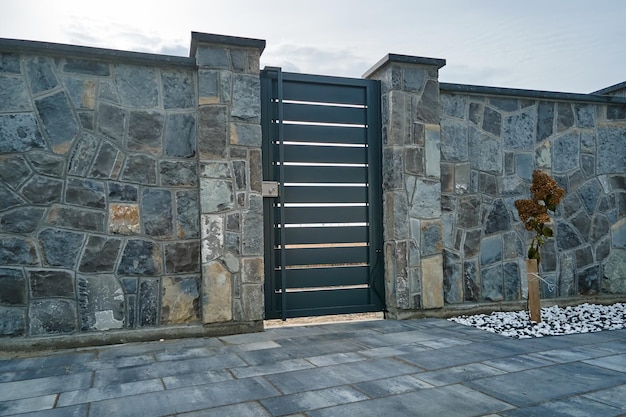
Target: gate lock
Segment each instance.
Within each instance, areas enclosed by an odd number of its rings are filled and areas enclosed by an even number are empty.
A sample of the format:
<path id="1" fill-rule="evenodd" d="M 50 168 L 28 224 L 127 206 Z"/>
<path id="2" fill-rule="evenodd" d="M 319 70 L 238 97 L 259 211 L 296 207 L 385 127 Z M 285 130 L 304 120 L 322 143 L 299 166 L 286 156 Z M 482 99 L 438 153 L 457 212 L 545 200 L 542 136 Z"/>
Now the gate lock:
<path id="1" fill-rule="evenodd" d="M 262 184 L 262 196 L 265 197 L 278 197 L 279 195 L 279 189 L 278 182 L 274 181 L 263 181 Z"/>

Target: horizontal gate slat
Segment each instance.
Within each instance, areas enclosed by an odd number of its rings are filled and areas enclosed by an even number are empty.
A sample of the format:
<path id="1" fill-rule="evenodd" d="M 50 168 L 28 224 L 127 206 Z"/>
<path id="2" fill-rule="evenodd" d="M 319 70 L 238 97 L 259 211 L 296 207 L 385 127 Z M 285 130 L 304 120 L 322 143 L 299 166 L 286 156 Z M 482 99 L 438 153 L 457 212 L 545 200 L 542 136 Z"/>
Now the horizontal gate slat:
<path id="1" fill-rule="evenodd" d="M 365 89 L 361 87 L 334 85 L 315 83 L 308 83 L 283 81 L 283 99 L 287 100 L 317 102 L 349 104 L 354 105 L 361 105 L 366 102 Z"/>
<path id="2" fill-rule="evenodd" d="M 299 310 L 325 308 L 344 306 L 351 306 L 368 305 L 370 302 L 369 288 L 357 288 L 355 289 L 348 289 L 326 290 L 311 292 L 299 292 L 287 293 L 287 310 Z M 276 300 L 280 306 L 280 294 L 275 294 Z"/>
<path id="3" fill-rule="evenodd" d="M 346 124 L 365 125 L 367 120 L 366 109 L 345 107 L 327 106 L 305 104 L 283 103 L 283 109 L 284 121 L 312 122 L 319 123 L 331 123 Z"/>
<path id="4" fill-rule="evenodd" d="M 369 238 L 369 230 L 368 226 L 351 226 L 347 227 L 326 227 L 312 228 L 308 227 L 298 228 L 285 228 L 285 245 L 302 244 L 344 243 L 354 243 L 367 242 Z M 276 237 L 276 241 L 280 243 L 280 229 L 275 228 Z"/>
<path id="5" fill-rule="evenodd" d="M 305 288 L 330 287 L 340 285 L 348 286 L 349 285 L 363 285 L 368 283 L 370 271 L 369 266 L 357 266 L 355 267 L 312 268 L 310 269 L 291 269 L 287 271 L 287 288 Z M 280 271 L 276 271 L 277 281 L 280 280 Z"/>
<path id="6" fill-rule="evenodd" d="M 323 163 L 367 163 L 367 149 L 364 147 L 347 147 L 325 146 L 310 146 L 284 145 L 284 160 L 287 162 L 300 162 Z M 278 155 L 277 145 L 275 151 Z"/>
<path id="7" fill-rule="evenodd" d="M 368 201 L 368 191 L 366 187 L 362 186 L 346 187 L 334 186 L 318 187 L 296 186 L 285 186 L 284 193 L 285 202 L 292 203 L 356 203 Z"/>
<path id="8" fill-rule="evenodd" d="M 304 125 L 294 125 L 286 124 L 283 126 L 284 138 L 285 141 L 307 142 L 330 143 L 363 144 L 367 144 L 367 132 L 365 128 L 355 127 L 326 126 Z"/>
<path id="9" fill-rule="evenodd" d="M 368 222 L 368 209 L 365 205 L 361 207 L 284 207 L 284 224 L 317 223 L 343 223 Z"/>
<path id="10" fill-rule="evenodd" d="M 351 183 L 362 184 L 367 183 L 368 176 L 367 167 L 347 167 L 325 166 L 311 166 L 285 165 L 284 169 L 285 177 L 289 183 Z"/>
<path id="11" fill-rule="evenodd" d="M 285 249 L 286 266 L 319 265 L 339 265 L 357 263 L 367 263 L 369 247 L 326 247 L 322 248 Z M 280 250 L 275 250 L 276 265 L 280 265 Z"/>

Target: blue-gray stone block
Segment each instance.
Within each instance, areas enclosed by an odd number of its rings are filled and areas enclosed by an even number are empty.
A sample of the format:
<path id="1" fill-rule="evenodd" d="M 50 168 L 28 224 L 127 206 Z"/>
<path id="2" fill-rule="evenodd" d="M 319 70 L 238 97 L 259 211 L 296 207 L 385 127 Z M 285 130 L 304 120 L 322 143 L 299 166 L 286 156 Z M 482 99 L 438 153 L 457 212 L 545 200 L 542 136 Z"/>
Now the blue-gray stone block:
<path id="1" fill-rule="evenodd" d="M 466 232 L 463 250 L 465 258 L 477 255 L 479 253 L 481 237 L 482 237 L 482 232 L 479 228 L 474 230 L 471 230 Z"/>
<path id="2" fill-rule="evenodd" d="M 0 305 L 10 306 L 25 305 L 27 301 L 28 297 L 26 282 L 22 269 L 0 268 L 0 287 L 3 291 L 0 291 Z"/>
<path id="3" fill-rule="evenodd" d="M 66 154 L 69 150 L 75 137 L 79 131 L 79 125 L 73 114 L 70 104 L 65 92 L 58 92 L 53 95 L 44 97 L 35 101 L 35 105 L 42 122 L 43 129 L 46 133 L 53 151 L 58 154 Z"/>
<path id="4" fill-rule="evenodd" d="M 6 156 L 0 156 L 0 181 L 15 190 L 31 175 L 32 171 L 23 156 L 19 155 L 10 155 Z"/>
<path id="5" fill-rule="evenodd" d="M 47 225 L 73 229 L 97 232 L 104 232 L 104 212 L 100 211 L 87 210 L 76 207 L 64 206 L 55 206 L 50 209 L 46 222 Z"/>
<path id="6" fill-rule="evenodd" d="M 497 199 L 486 211 L 483 220 L 485 235 L 488 235 L 512 229 L 511 228 L 511 217 L 505 204 L 501 199 Z"/>
<path id="7" fill-rule="evenodd" d="M 18 54 L 5 52 L 0 54 L 0 73 L 19 74 L 21 73 L 20 58 Z"/>
<path id="8" fill-rule="evenodd" d="M 584 207 L 589 215 L 594 215 L 599 200 L 602 193 L 602 189 L 601 184 L 595 178 L 588 181 L 582 185 L 578 188 L 577 192 L 581 199 Z"/>
<path id="9" fill-rule="evenodd" d="M 577 120 L 576 125 L 581 128 L 593 128 L 596 124 L 595 119 L 596 107 L 592 105 L 586 104 L 575 104 L 574 106 Z"/>
<path id="10" fill-rule="evenodd" d="M 196 141 L 196 120 L 194 114 L 170 114 L 167 117 L 164 135 L 165 156 L 178 157 L 194 157 L 197 148 Z"/>
<path id="11" fill-rule="evenodd" d="M 481 199 L 477 196 L 468 196 L 458 198 L 457 224 L 459 227 L 468 228 L 475 227 L 479 225 L 481 209 Z"/>
<path id="12" fill-rule="evenodd" d="M 499 137 L 501 133 L 502 118 L 500 113 L 494 110 L 489 107 L 484 107 L 483 120 L 482 125 L 482 129 L 487 132 Z"/>
<path id="13" fill-rule="evenodd" d="M 587 215 L 584 211 L 579 211 L 574 217 L 570 219 L 571 224 L 577 229 L 584 241 L 586 241 L 588 237 L 591 226 L 591 221 L 592 221 L 591 217 Z"/>
<path id="14" fill-rule="evenodd" d="M 439 101 L 439 85 L 437 81 L 431 79 L 426 81 L 419 103 L 413 103 L 412 105 L 417 111 L 417 120 L 429 124 L 438 124 L 440 119 L 439 114 L 439 110 L 440 106 Z"/>
<path id="15" fill-rule="evenodd" d="M 510 112 L 517 111 L 519 108 L 519 101 L 515 99 L 509 98 L 489 98 L 489 104 L 498 109 L 503 111 Z"/>
<path id="16" fill-rule="evenodd" d="M 521 113 L 505 117 L 503 123 L 503 145 L 505 150 L 524 150 L 529 151 L 533 150 L 535 129 L 535 123 L 531 112 L 527 110 Z"/>
<path id="17" fill-rule="evenodd" d="M 147 235 L 157 237 L 170 237 L 173 232 L 173 219 L 172 198 L 171 191 L 163 189 L 157 189 L 147 188 L 143 190 L 142 197 L 141 215 L 144 230 Z"/>
<path id="18" fill-rule="evenodd" d="M 32 151 L 27 154 L 27 157 L 34 170 L 39 174 L 57 177 L 62 177 L 65 172 L 65 168 L 66 158 L 45 152 L 41 151 Z"/>
<path id="19" fill-rule="evenodd" d="M 44 208 L 25 206 L 27 207 L 19 207 L 4 213 L 0 215 L 0 229 L 7 233 L 26 234 L 31 233 L 35 231 L 45 212 Z"/>
<path id="20" fill-rule="evenodd" d="M 160 161 L 160 177 L 162 186 L 175 186 L 192 187 L 197 186 L 198 182 L 197 161 Z"/>
<path id="21" fill-rule="evenodd" d="M 118 280 L 111 274 L 99 274 L 101 275 L 77 276 L 78 299 L 80 310 L 80 326 L 82 331 L 98 331 L 122 328 L 124 323 L 125 309 L 124 295 L 123 290 Z"/>
<path id="22" fill-rule="evenodd" d="M 136 239 L 130 239 L 126 244 L 117 271 L 117 275 L 147 275 L 152 276 L 161 274 L 161 256 L 159 244 L 151 241 Z"/>
<path id="23" fill-rule="evenodd" d="M 46 148 L 45 142 L 39 130 L 37 121 L 33 115 L 29 113 L 21 114 L 0 114 L 0 136 L 3 140 L 0 143 L 0 154 L 10 153 L 25 152 L 35 148 Z M 0 83 L 0 103 L 2 103 L 2 86 Z M 1 111 L 2 104 L 0 104 Z"/>
<path id="24" fill-rule="evenodd" d="M 115 66 L 115 81 L 119 94 L 121 103 L 126 106 L 141 108 L 154 108 L 158 106 L 159 100 L 158 76 L 157 72 L 158 70 L 154 68 L 125 65 L 120 64 Z"/>
<path id="25" fill-rule="evenodd" d="M 69 157 L 68 172 L 69 174 L 83 177 L 87 174 L 89 168 L 96 154 L 100 140 L 92 134 L 86 133 L 82 133 L 76 143 Z"/>
<path id="26" fill-rule="evenodd" d="M 463 95 L 447 94 L 441 94 L 440 98 L 441 100 L 442 111 L 444 115 L 453 117 L 461 119 L 465 118 L 465 114 L 467 105 L 467 97 Z"/>
<path id="27" fill-rule="evenodd" d="M 480 291 L 481 289 L 479 276 L 478 271 L 478 264 L 476 260 L 472 260 L 466 261 L 463 263 L 463 267 L 464 295 L 464 301 L 477 302 L 481 298 Z"/>
<path id="28" fill-rule="evenodd" d="M 169 274 L 181 273 L 200 272 L 200 242 L 196 240 L 189 241 L 166 243 L 164 248 L 165 256 L 165 272 Z"/>
<path id="29" fill-rule="evenodd" d="M 235 74 L 233 77 L 233 93 L 232 100 L 231 117 L 252 122 L 256 121 L 260 121 L 260 79 L 257 75 Z"/>
<path id="30" fill-rule="evenodd" d="M 502 235 L 496 235 L 492 236 L 483 238 L 480 244 L 480 266 L 489 265 L 502 260 L 502 250 L 503 252 Z"/>
<path id="31" fill-rule="evenodd" d="M 32 106 L 30 98 L 24 79 L 11 76 L 0 76 L 0 111 L 5 112 L 15 112 L 28 111 L 32 110 Z"/>
<path id="32" fill-rule="evenodd" d="M 36 175 L 31 177 L 22 188 L 21 194 L 32 203 L 38 205 L 48 205 L 48 204 L 62 201 L 63 180 L 42 176 Z"/>
<path id="33" fill-rule="evenodd" d="M 121 183 L 113 182 L 108 182 L 108 197 L 109 201 L 122 202 L 136 202 L 138 198 L 138 187 L 133 185 Z"/>
<path id="34" fill-rule="evenodd" d="M 126 159 L 125 167 L 122 171 L 121 178 L 122 180 L 147 185 L 156 185 L 157 176 L 156 171 L 157 167 L 156 160 L 146 155 L 129 155 Z"/>
<path id="35" fill-rule="evenodd" d="M 112 178 L 118 175 L 119 166 L 123 157 L 120 157 L 121 152 L 111 144 L 107 142 L 103 142 L 94 160 L 93 166 L 89 176 L 93 178 Z"/>
<path id="36" fill-rule="evenodd" d="M 521 299 L 521 283 L 520 270 L 519 266 L 517 262 L 507 262 L 503 264 L 503 295 L 505 300 L 510 301 L 516 301 Z"/>
<path id="37" fill-rule="evenodd" d="M 120 144 L 124 138 L 125 122 L 128 116 L 127 111 L 120 107 L 105 103 L 100 103 L 97 113 L 97 124 L 99 132 L 115 140 Z"/>
<path id="38" fill-rule="evenodd" d="M 463 300 L 463 286 L 461 266 L 461 261 L 459 255 L 447 250 L 443 250 L 443 279 L 444 299 L 447 304 L 461 303 Z"/>
<path id="39" fill-rule="evenodd" d="M 626 125 L 619 127 L 602 127 L 598 129 L 597 150 L 597 174 L 618 173 L 622 173 L 626 171 L 626 147 L 624 143 L 626 139 Z"/>
<path id="40" fill-rule="evenodd" d="M 554 103 L 550 102 L 539 102 L 538 107 L 537 114 L 536 137 L 536 142 L 541 142 L 553 134 L 554 108 Z"/>
<path id="41" fill-rule="evenodd" d="M 532 173 L 534 170 L 534 155 L 529 153 L 519 153 L 515 155 L 515 173 L 521 178 L 525 180 L 532 181 Z"/>
<path id="42" fill-rule="evenodd" d="M 69 204 L 104 209 L 106 200 L 104 183 L 90 180 L 83 180 L 70 178 L 67 181 L 65 193 L 65 201 Z"/>
<path id="43" fill-rule="evenodd" d="M 73 333 L 77 331 L 77 314 L 75 301 L 60 299 L 51 299 L 47 300 L 36 300 L 31 302 L 29 310 L 29 330 L 31 336 L 38 336 Z"/>
<path id="44" fill-rule="evenodd" d="M 578 288 L 579 294 L 589 295 L 598 294 L 600 291 L 601 273 L 600 266 L 596 265 L 583 270 L 577 270 Z"/>
<path id="45" fill-rule="evenodd" d="M 227 106 L 205 106 L 198 109 L 198 148 L 201 159 L 207 159 L 211 160 L 220 159 L 224 159 L 227 155 L 228 133 L 228 125 Z"/>
<path id="46" fill-rule="evenodd" d="M 197 191 L 176 191 L 176 236 L 181 239 L 196 238 L 199 236 L 199 212 L 198 195 Z"/>
<path id="47" fill-rule="evenodd" d="M 121 240 L 114 238 L 109 238 L 97 236 L 91 236 L 89 237 L 79 264 L 79 271 L 91 273 L 106 272 L 113 272 L 115 267 L 120 250 Z"/>
<path id="48" fill-rule="evenodd" d="M 552 168 L 555 173 L 565 173 L 570 171 L 579 167 L 580 143 L 578 133 L 568 133 L 552 141 Z"/>
<path id="49" fill-rule="evenodd" d="M 85 59 L 71 58 L 66 58 L 65 62 L 63 65 L 63 71 L 69 73 L 73 73 L 87 75 L 106 76 L 110 76 L 110 71 L 109 64 L 102 62 L 94 61 Z"/>
<path id="50" fill-rule="evenodd" d="M 567 103 L 557 103 L 557 131 L 562 131 L 570 128 L 575 125 L 575 119 L 573 110 L 571 104 Z"/>
<path id="51" fill-rule="evenodd" d="M 75 285 L 73 273 L 69 271 L 53 269 L 40 269 L 36 270 L 29 270 L 28 273 L 31 293 L 33 298 L 53 298 L 60 297 L 73 299 L 76 295 L 75 290 Z"/>
<path id="52" fill-rule="evenodd" d="M 242 255 L 261 255 L 263 251 L 263 219 L 261 215 L 263 212 L 263 200 L 261 196 L 254 195 L 250 195 L 250 209 L 244 212 L 242 222 L 242 230 L 243 234 L 242 243 Z"/>
<path id="53" fill-rule="evenodd" d="M 128 137 L 127 146 L 129 150 L 151 153 L 151 154 L 160 155 L 162 151 L 162 139 L 165 119 L 164 115 L 158 112 L 137 110 L 130 112 L 128 127 Z"/>
<path id="54" fill-rule="evenodd" d="M 138 298 L 138 321 L 140 326 L 150 326 L 158 324 L 158 318 L 160 294 L 160 279 L 144 279 L 140 282 Z"/>
<path id="55" fill-rule="evenodd" d="M 472 167 L 485 172 L 496 173 L 501 173 L 503 166 L 502 141 L 491 137 L 475 128 L 469 127 L 469 155 L 472 162 Z"/>
<path id="56" fill-rule="evenodd" d="M 568 222 L 564 221 L 557 221 L 555 233 L 555 239 L 557 243 L 557 248 L 560 250 L 566 250 L 574 248 L 581 245 L 583 242 L 575 229 Z"/>
<path id="57" fill-rule="evenodd" d="M 77 258 L 85 238 L 86 234 L 47 228 L 40 232 L 38 236 L 44 254 L 45 264 L 52 266 L 59 266 L 72 269 L 76 266 Z"/>
<path id="58" fill-rule="evenodd" d="M 496 265 L 496 266 L 481 269 L 481 296 L 483 300 L 490 301 L 500 301 L 504 300 L 504 291 L 503 270 L 502 265 Z"/>
<path id="59" fill-rule="evenodd" d="M 441 153 L 443 161 L 451 161 L 460 162 L 467 161 L 469 156 L 468 139 L 468 128 L 466 122 L 447 119 L 443 119 L 441 122 Z"/>
<path id="60" fill-rule="evenodd" d="M 161 77 L 163 92 L 163 105 L 165 109 L 182 109 L 191 108 L 195 106 L 197 102 L 196 98 L 194 80 L 194 73 L 190 71 L 174 70 L 161 69 Z"/>
<path id="61" fill-rule="evenodd" d="M 423 221 L 421 228 L 421 256 L 428 256 L 437 254 L 441 252 L 442 244 L 442 224 L 438 221 L 433 222 Z"/>
<path id="62" fill-rule="evenodd" d="M 38 258 L 36 249 L 33 243 L 30 239 L 19 237 L 9 237 L 5 238 L 0 238 L 0 265 L 36 265 L 38 262 Z"/>
<path id="63" fill-rule="evenodd" d="M 50 90 L 57 86 L 58 82 L 53 70 L 52 65 L 47 57 L 33 57 L 26 60 L 25 66 L 26 70 L 26 75 L 29 81 L 33 94 L 36 94 Z"/>
<path id="64" fill-rule="evenodd" d="M 20 197 L 20 196 L 11 190 L 6 186 L 0 182 L 0 211 L 2 211 L 24 204 L 24 201 Z"/>
<path id="65" fill-rule="evenodd" d="M 8 307 L 0 306 L 0 336 L 24 336 L 26 329 L 26 308 L 18 307 Z"/>

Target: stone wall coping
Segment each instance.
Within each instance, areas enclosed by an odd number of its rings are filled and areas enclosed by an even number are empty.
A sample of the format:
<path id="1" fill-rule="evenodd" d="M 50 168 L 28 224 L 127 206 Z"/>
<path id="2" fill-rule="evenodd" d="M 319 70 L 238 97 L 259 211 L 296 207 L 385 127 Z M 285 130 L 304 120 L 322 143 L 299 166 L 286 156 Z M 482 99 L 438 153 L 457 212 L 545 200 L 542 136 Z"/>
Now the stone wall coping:
<path id="1" fill-rule="evenodd" d="M 35 41 L 0 38 L 0 52 L 6 52 L 30 54 L 43 55 L 59 57 L 73 57 L 104 61 L 110 61 L 153 66 L 180 66 L 192 68 L 196 68 L 196 60 L 192 58 L 157 54 L 127 51 L 65 44 Z"/>
<path id="2" fill-rule="evenodd" d="M 427 66 L 434 66 L 439 69 L 446 65 L 446 59 L 423 57 L 389 53 L 367 71 L 363 74 L 362 78 L 367 78 L 387 65 L 393 63 L 409 64 Z"/>
<path id="3" fill-rule="evenodd" d="M 626 88 L 626 81 L 624 81 L 596 91 L 595 91 L 590 94 L 599 95 L 611 94 Z"/>
<path id="4" fill-rule="evenodd" d="M 616 104 L 621 104 L 626 105 L 626 98 L 595 94 L 568 93 L 536 90 L 530 90 L 509 88 L 493 87 L 460 84 L 444 83 L 439 83 L 440 91 L 448 93 L 460 93 L 476 95 L 501 96 L 505 96 L 517 98 L 527 98 L 560 101 L 569 101 Z"/>
<path id="5" fill-rule="evenodd" d="M 194 58 L 199 43 L 210 44 L 215 44 L 223 46 L 236 46 L 246 48 L 258 49 L 261 54 L 266 47 L 266 41 L 261 39 L 238 37 L 225 35 L 196 32 L 192 32 L 192 35 L 190 51 L 190 56 Z"/>

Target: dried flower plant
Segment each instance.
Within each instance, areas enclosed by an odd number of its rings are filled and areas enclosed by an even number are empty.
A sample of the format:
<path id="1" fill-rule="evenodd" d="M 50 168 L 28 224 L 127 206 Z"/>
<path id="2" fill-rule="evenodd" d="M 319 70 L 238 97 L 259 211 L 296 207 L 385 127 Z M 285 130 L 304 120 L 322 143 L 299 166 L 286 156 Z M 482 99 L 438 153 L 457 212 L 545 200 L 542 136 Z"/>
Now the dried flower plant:
<path id="1" fill-rule="evenodd" d="M 530 189 L 532 196 L 532 200 L 524 199 L 516 200 L 515 203 L 520 219 L 524 222 L 526 230 L 533 231 L 536 233 L 531 243 L 528 253 L 528 259 L 536 259 L 538 264 L 540 261 L 540 247 L 544 244 L 546 239 L 553 236 L 553 229 L 546 225 L 550 223 L 551 219 L 548 211 L 554 212 L 565 194 L 564 189 L 560 188 L 555 180 L 548 175 L 539 170 L 534 170 L 532 176 L 532 184 Z"/>

